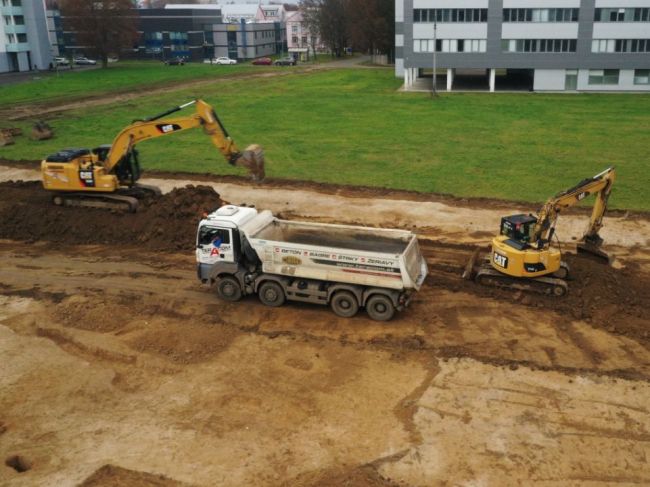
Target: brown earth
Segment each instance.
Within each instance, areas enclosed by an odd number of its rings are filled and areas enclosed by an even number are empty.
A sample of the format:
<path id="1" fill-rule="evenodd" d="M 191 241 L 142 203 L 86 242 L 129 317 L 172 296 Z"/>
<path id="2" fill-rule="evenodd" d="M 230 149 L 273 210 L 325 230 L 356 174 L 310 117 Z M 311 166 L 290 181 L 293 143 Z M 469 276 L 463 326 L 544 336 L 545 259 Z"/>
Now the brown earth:
<path id="1" fill-rule="evenodd" d="M 150 198 L 141 202 L 139 211 L 135 214 L 83 208 L 61 208 L 50 203 L 51 195 L 43 189 L 37 181 L 0 183 L 0 238 L 5 238 L 30 242 L 45 241 L 56 243 L 138 245 L 145 249 L 158 250 L 188 250 L 194 248 L 196 224 L 203 214 L 219 207 L 224 203 L 212 187 L 202 186 L 180 188 L 157 198 Z"/>
<path id="2" fill-rule="evenodd" d="M 650 315 L 650 274 L 648 254 L 644 248 L 617 246 L 617 264 L 610 268 L 567 253 L 573 276 L 568 297 L 557 298 L 480 287 L 459 277 L 479 235 L 464 239 L 442 228 L 419 228 L 421 246 L 430 266 L 430 277 L 409 308 L 387 324 L 374 322 L 362 314 L 346 321 L 325 308 L 297 303 L 269 309 L 252 296 L 238 303 L 222 303 L 196 280 L 192 251 L 197 218 L 219 198 L 212 188 L 183 187 L 147 204 L 140 215 L 116 214 L 100 210 L 52 208 L 34 183 L 0 184 L 0 268 L 0 433 L 0 461 L 22 458 L 23 473 L 10 465 L 0 466 L 1 485 L 207 485 L 392 486 L 549 484 L 649 484 L 647 459 L 650 455 Z M 342 209 L 355 199 L 340 195 Z M 289 218 L 325 219 L 302 216 L 294 209 Z M 391 215 L 374 223 L 392 225 Z"/>

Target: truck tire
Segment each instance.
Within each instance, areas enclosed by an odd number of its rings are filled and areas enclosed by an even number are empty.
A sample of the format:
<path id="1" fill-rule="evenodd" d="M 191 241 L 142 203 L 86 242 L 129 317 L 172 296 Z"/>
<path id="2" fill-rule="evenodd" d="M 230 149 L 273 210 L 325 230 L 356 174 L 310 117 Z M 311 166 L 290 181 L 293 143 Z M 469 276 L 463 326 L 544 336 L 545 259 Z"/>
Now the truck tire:
<path id="1" fill-rule="evenodd" d="M 395 308 L 390 298 L 382 294 L 375 294 L 370 297 L 366 303 L 365 307 L 367 312 L 371 319 L 378 321 L 388 321 L 395 315 Z"/>
<path id="2" fill-rule="evenodd" d="M 273 281 L 265 281 L 258 287 L 258 296 L 260 300 L 265 306 L 278 307 L 283 305 L 285 301 L 285 293 L 280 284 Z"/>
<path id="3" fill-rule="evenodd" d="M 216 283 L 216 288 L 218 296 L 223 300 L 233 302 L 237 301 L 242 298 L 242 293 L 240 285 L 237 279 L 233 277 L 229 276 L 225 276 L 218 279 Z"/>
<path id="4" fill-rule="evenodd" d="M 348 291 L 342 290 L 335 293 L 330 302 L 330 305 L 335 314 L 341 317 L 348 318 L 353 317 L 358 312 L 359 306 L 357 299 L 354 294 Z"/>

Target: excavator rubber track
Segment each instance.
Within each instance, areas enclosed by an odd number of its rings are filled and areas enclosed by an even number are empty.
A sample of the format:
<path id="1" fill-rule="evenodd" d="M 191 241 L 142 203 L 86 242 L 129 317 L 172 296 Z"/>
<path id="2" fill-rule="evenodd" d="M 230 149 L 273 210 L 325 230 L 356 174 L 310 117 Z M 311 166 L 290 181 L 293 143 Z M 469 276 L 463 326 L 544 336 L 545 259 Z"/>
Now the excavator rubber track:
<path id="1" fill-rule="evenodd" d="M 138 209 L 139 203 L 137 198 L 130 196 L 114 194 L 100 193 L 56 193 L 52 199 L 53 203 L 58 206 L 95 208 L 106 209 L 135 213 Z"/>
<path id="2" fill-rule="evenodd" d="M 139 205 L 139 200 L 152 196 L 156 197 L 162 195 L 161 190 L 157 187 L 138 183 L 131 187 L 127 188 L 122 188 L 114 193 L 83 193 L 79 192 L 67 193 L 60 192 L 54 195 L 52 201 L 56 206 L 76 207 L 97 208 L 114 210 L 133 213 L 137 212 Z"/>
<path id="3" fill-rule="evenodd" d="M 568 291 L 568 285 L 563 279 L 551 277 L 523 278 L 516 278 L 501 273 L 494 269 L 488 264 L 484 264 L 478 268 L 474 276 L 474 281 L 481 285 L 512 289 L 551 295 L 558 297 L 564 296 Z"/>

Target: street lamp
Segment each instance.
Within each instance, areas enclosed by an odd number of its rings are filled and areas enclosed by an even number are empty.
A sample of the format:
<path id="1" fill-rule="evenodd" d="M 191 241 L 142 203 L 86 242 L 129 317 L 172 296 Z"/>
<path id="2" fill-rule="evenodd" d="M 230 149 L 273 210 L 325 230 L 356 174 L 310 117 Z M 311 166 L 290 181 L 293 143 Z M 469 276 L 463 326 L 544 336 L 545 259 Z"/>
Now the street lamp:
<path id="1" fill-rule="evenodd" d="M 434 18 L 433 35 L 433 62 L 432 85 L 432 97 L 437 97 L 437 70 L 436 55 L 437 33 L 437 23 L 436 18 Z"/>

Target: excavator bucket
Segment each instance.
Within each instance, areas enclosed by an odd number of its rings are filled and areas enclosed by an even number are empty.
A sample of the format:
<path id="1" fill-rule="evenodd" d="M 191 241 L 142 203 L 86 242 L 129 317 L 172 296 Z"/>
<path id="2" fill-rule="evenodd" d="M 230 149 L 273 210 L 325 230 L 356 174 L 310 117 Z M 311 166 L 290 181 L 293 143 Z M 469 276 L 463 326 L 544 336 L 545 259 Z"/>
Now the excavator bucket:
<path id="1" fill-rule="evenodd" d="M 0 147 L 14 144 L 14 140 L 12 135 L 9 131 L 1 130 L 0 131 Z"/>
<path id="2" fill-rule="evenodd" d="M 596 245 L 585 241 L 580 241 L 577 245 L 577 253 L 588 257 L 592 258 L 597 261 L 606 264 L 611 264 L 613 261 L 613 257 L 610 256 L 600 248 L 600 245 Z"/>
<path id="3" fill-rule="evenodd" d="M 236 165 L 244 167 L 248 169 L 249 173 L 254 181 L 260 182 L 265 179 L 265 161 L 264 152 L 261 146 L 257 144 L 251 144 L 242 153 L 241 157 L 237 160 Z"/>
<path id="4" fill-rule="evenodd" d="M 476 264 L 480 251 L 480 247 L 476 247 L 466 265 L 463 273 L 462 278 L 466 280 L 471 280 L 474 275 L 474 268 Z"/>
<path id="5" fill-rule="evenodd" d="M 31 139 L 36 141 L 41 140 L 46 140 L 51 139 L 54 135 L 53 129 L 47 123 L 43 122 L 38 122 L 33 125 L 31 136 Z"/>

